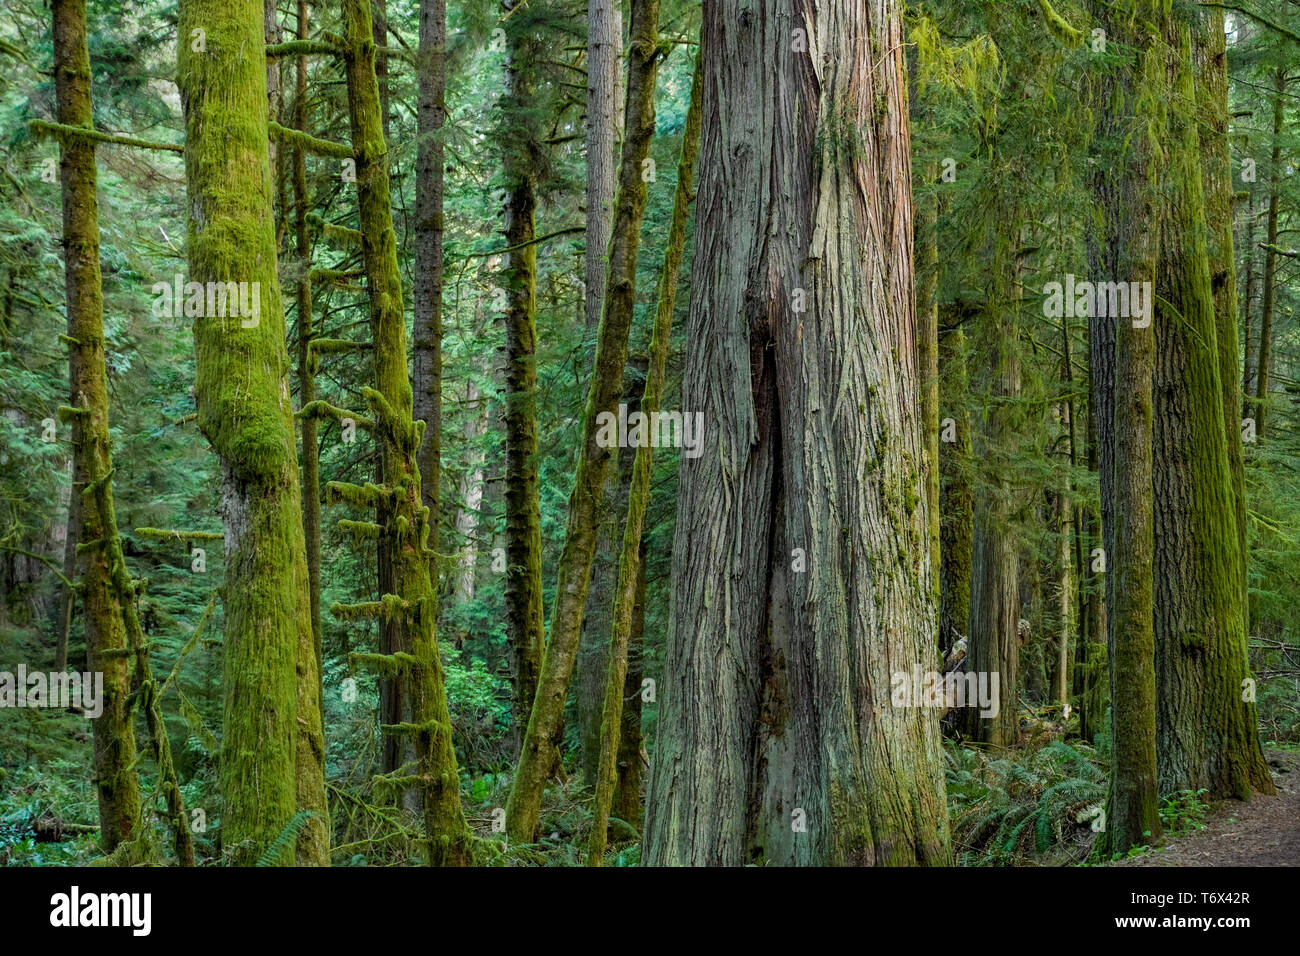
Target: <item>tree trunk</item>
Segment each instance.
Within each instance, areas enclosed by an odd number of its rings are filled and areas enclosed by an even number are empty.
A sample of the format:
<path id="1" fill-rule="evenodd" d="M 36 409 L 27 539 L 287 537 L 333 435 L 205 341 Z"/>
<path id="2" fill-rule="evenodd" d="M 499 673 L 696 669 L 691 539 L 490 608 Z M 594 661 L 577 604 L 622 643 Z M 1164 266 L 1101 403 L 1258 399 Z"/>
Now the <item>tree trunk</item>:
<path id="1" fill-rule="evenodd" d="M 298 863 L 328 863 L 328 824 L 316 669 L 283 316 L 276 269 L 267 132 L 266 72 L 262 57 L 248 54 L 262 49 L 263 12 L 255 5 L 230 6 L 217 0 L 180 0 L 178 85 L 185 113 L 190 279 L 196 282 L 248 282 L 261 311 L 257 318 L 205 315 L 195 319 L 197 424 L 221 460 L 226 561 L 225 697 L 221 765 L 223 798 L 222 840 L 237 865 L 255 862 L 301 808 L 315 814 L 298 835 Z M 204 30 L 205 50 L 197 51 L 190 40 L 193 30 Z"/>
<path id="2" fill-rule="evenodd" d="M 654 451 L 651 444 L 636 448 L 628 496 L 627 514 L 615 597 L 606 682 L 604 690 L 598 768 L 588 864 L 602 866 L 612 802 L 619 783 L 619 761 L 628 756 L 622 749 L 624 701 L 631 689 L 627 685 L 629 646 L 637 609 L 644 602 L 644 526 L 649 503 Z M 639 408 L 644 417 L 659 412 L 681 261 L 683 257 L 701 127 L 702 59 L 698 53 L 682 143 L 672 217 L 660 279 L 649 366 Z"/>
<path id="3" fill-rule="evenodd" d="M 1155 421 L 1155 521 L 1160 531 L 1155 554 L 1157 717 L 1160 792 L 1206 789 L 1210 799 L 1248 796 L 1253 789 L 1272 794 L 1274 788 L 1260 748 L 1255 704 L 1243 701 L 1243 682 L 1248 676 L 1242 555 L 1225 413 L 1214 294 L 1204 234 L 1208 211 L 1203 187 L 1197 115 L 1170 108 L 1167 177 L 1172 187 L 1162 199 L 1161 265 L 1155 288 L 1156 301 L 1171 304 L 1156 314 Z M 1179 24 L 1170 31 L 1170 96 L 1175 103 L 1196 102 L 1189 27 Z"/>
<path id="4" fill-rule="evenodd" d="M 314 314 L 311 275 L 312 250 L 307 221 L 311 202 L 307 187 L 305 150 L 298 148 L 293 151 L 293 187 L 295 211 L 295 246 L 298 262 L 297 268 L 296 303 L 298 322 L 298 367 L 300 407 L 306 407 L 316 399 L 315 370 L 310 345 L 314 336 Z M 318 676 L 323 678 L 323 637 L 321 618 L 321 520 L 318 431 L 316 417 L 301 416 L 301 443 L 303 519 L 313 644 Z M 295 62 L 295 126 L 301 132 L 307 133 L 307 57 L 300 54 Z M 307 0 L 297 0 L 298 40 L 308 39 L 309 17 Z M 323 685 L 318 698 L 323 720 Z"/>
<path id="5" fill-rule="evenodd" d="M 940 454 L 940 610 L 939 621 L 940 647 L 945 653 L 967 634 L 969 619 L 973 502 L 969 479 L 971 439 L 969 380 L 966 364 L 964 333 L 959 325 L 940 340 L 940 380 L 944 388 L 943 405 L 949 412 L 951 424 L 941 430 L 941 438 L 948 436 L 952 441 L 941 441 Z"/>
<path id="6" fill-rule="evenodd" d="M 1275 73 L 1273 131 L 1270 171 L 1270 187 L 1266 224 L 1266 245 L 1264 264 L 1260 336 L 1256 366 L 1255 412 L 1257 439 L 1264 436 L 1267 411 L 1272 344 L 1272 325 L 1276 301 L 1276 275 L 1279 258 L 1276 252 L 1278 231 L 1280 192 L 1280 181 L 1282 173 L 1281 142 L 1287 81 L 1285 68 L 1279 67 Z"/>
<path id="7" fill-rule="evenodd" d="M 591 383 L 585 409 L 583 439 L 570 500 L 564 548 L 560 556 L 550 630 L 514 784 L 507 806 L 507 831 L 513 841 L 528 842 L 534 840 L 544 787 L 554 763 L 563 711 L 579 643 L 595 548 L 599 507 L 612 450 L 597 443 L 601 413 L 615 414 L 622 387 L 635 299 L 636 272 L 641 223 L 647 199 L 647 184 L 642 169 L 654 131 L 654 92 L 660 53 L 658 46 L 659 0 L 636 0 L 632 5 L 625 134 L 609 255 L 609 266 Z"/>
<path id="8" fill-rule="evenodd" d="M 593 335 L 599 324 L 604 294 L 610 233 L 612 228 L 621 78 L 622 0 L 588 0 L 586 147 L 585 319 L 588 332 Z"/>
<path id="9" fill-rule="evenodd" d="M 537 170 L 541 133 L 535 107 L 535 61 L 541 53 L 536 40 L 512 18 L 507 21 L 508 48 L 505 107 L 507 122 L 501 131 L 501 150 L 507 196 L 505 242 L 510 250 L 503 276 L 507 297 L 505 324 L 507 353 L 505 418 L 506 598 L 507 628 L 511 662 L 513 727 L 517 746 L 521 747 L 535 697 L 545 638 L 542 578 L 538 459 L 536 336 L 536 248 L 533 244 Z M 506 0 L 506 12 L 516 11 L 519 0 Z"/>
<path id="10" fill-rule="evenodd" d="M 968 706 L 961 712 L 967 737 L 997 747 L 1012 747 L 1018 737 L 1020 582 L 1017 537 L 1012 527 L 1012 490 L 1006 471 L 1021 424 L 1015 401 L 1020 389 L 1017 252 L 1020 240 L 1022 212 L 1011 196 L 1004 193 L 990 200 L 1003 211 L 1003 228 L 989 238 L 994 247 L 989 252 L 989 281 L 982 312 L 976 323 L 975 354 L 989 357 L 979 388 L 980 400 L 987 402 L 981 426 L 976 429 L 975 454 L 987 470 L 974 489 L 970 611 L 968 631 L 968 674 L 986 675 L 990 686 L 998 681 L 998 713 L 985 717 L 981 708 Z"/>
<path id="11" fill-rule="evenodd" d="M 93 723 L 94 775 L 98 798 L 101 848 L 108 854 L 137 836 L 141 807 L 138 779 L 135 771 L 136 745 L 128 705 L 127 640 L 119 597 L 113 586 L 114 560 L 120 558 L 113 504 L 101 277 L 95 144 L 89 137 L 62 135 L 60 143 L 66 302 L 74 473 L 71 497 L 82 500 L 82 545 L 73 547 L 85 557 L 80 589 L 83 601 L 88 670 L 103 674 L 102 713 Z M 84 0 L 55 0 L 52 13 L 57 122 L 66 126 L 93 129 L 90 68 Z"/>
<path id="12" fill-rule="evenodd" d="M 951 860 L 937 719 L 932 709 L 891 705 L 891 679 L 933 662 L 935 614 L 930 581 L 928 504 L 924 492 L 911 246 L 909 145 L 899 10 L 886 0 L 863 6 L 839 0 L 808 9 L 786 0 L 751 7 L 740 0 L 712 0 L 704 6 L 705 95 L 695 262 L 709 264 L 695 277 L 682 402 L 708 422 L 699 456 L 682 461 L 672 579 L 674 598 L 643 849 L 646 864 L 946 864 Z M 807 31 L 804 44 L 791 43 L 794 27 Z"/>
<path id="13" fill-rule="evenodd" d="M 429 509 L 430 550 L 439 551 L 442 407 L 442 328 L 444 145 L 446 62 L 446 0 L 421 0 L 418 58 L 417 136 L 414 297 L 414 419 L 426 422 L 425 436 L 419 450 L 418 461 L 423 481 L 423 505 Z"/>
<path id="14" fill-rule="evenodd" d="M 382 485 L 363 488 L 330 483 L 335 494 L 350 504 L 375 507 L 378 517 L 378 550 L 388 563 L 392 591 L 381 594 L 379 602 L 333 609 L 341 618 L 379 618 L 396 626 L 395 652 L 368 658 L 383 672 L 399 674 L 409 694 L 410 720 L 383 727 L 385 734 L 413 741 L 417 764 L 416 773 L 389 777 L 390 786 L 419 789 L 430 866 L 465 865 L 471 861 L 472 839 L 460 804 L 458 771 L 437 636 L 438 593 L 431 579 L 429 511 L 422 502 L 420 469 L 416 457 L 426 426 L 412 418 L 413 394 L 407 367 L 407 342 L 395 236 L 391 214 L 388 159 L 382 125 L 382 107 L 374 67 L 373 31 L 368 0 L 343 0 L 344 52 L 352 143 L 355 151 L 362 254 L 368 289 L 375 368 L 375 388 L 365 390 L 374 417 L 372 428 L 380 456 Z"/>

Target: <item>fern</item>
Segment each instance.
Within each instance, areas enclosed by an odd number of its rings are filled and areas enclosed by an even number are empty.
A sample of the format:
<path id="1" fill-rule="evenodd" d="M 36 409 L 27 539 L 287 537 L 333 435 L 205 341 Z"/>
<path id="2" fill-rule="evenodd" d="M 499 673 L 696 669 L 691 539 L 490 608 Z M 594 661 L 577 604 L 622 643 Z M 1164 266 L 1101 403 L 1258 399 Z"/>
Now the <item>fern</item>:
<path id="1" fill-rule="evenodd" d="M 317 814 L 311 810 L 300 810 L 290 820 L 257 860 L 255 867 L 269 867 L 276 866 L 285 852 L 295 843 L 298 836 L 310 819 Z"/>

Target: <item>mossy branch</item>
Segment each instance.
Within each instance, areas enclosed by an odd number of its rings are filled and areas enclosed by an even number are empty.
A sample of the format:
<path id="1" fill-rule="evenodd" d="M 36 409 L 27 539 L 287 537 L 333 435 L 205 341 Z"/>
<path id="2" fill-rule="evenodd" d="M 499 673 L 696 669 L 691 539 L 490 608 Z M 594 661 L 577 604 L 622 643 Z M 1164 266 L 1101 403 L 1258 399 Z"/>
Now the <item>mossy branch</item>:
<path id="1" fill-rule="evenodd" d="M 1083 39 L 1083 33 L 1069 24 L 1054 8 L 1049 0 L 1038 0 L 1039 7 L 1045 18 L 1052 33 L 1069 46 L 1077 46 L 1081 44 Z"/>
<path id="2" fill-rule="evenodd" d="M 68 137 L 76 137 L 116 145 L 183 153 L 183 146 L 159 143 L 105 133 L 97 130 L 38 120 L 32 120 L 29 125 L 34 137 L 39 139 L 45 136 Z"/>
<path id="3" fill-rule="evenodd" d="M 359 508 L 376 508 L 391 497 L 391 491 L 368 482 L 363 486 L 344 482 L 332 481 L 326 484 L 327 501 L 331 504 L 345 504 Z"/>
<path id="4" fill-rule="evenodd" d="M 63 405 L 57 407 L 57 416 L 62 423 L 67 424 L 78 418 L 83 419 L 89 418 L 90 410 L 84 407 L 74 407 Z"/>
<path id="5" fill-rule="evenodd" d="M 337 526 L 340 530 L 352 535 L 354 542 L 358 543 L 362 540 L 367 539 L 373 540 L 379 538 L 382 533 L 382 526 L 372 522 L 361 522 L 344 519 L 337 522 Z"/>
<path id="6" fill-rule="evenodd" d="M 342 423 L 345 419 L 353 421 L 357 427 L 368 430 L 372 429 L 374 424 L 372 420 L 359 414 L 333 405 L 323 400 L 317 400 L 307 404 L 297 413 L 297 417 L 304 418 L 321 419 L 328 418 Z"/>
<path id="7" fill-rule="evenodd" d="M 294 40 L 276 44 L 267 45 L 265 49 L 267 58 L 271 59 L 302 55 L 323 55 L 342 56 L 342 51 L 338 45 L 330 42 L 319 40 Z"/>
<path id="8" fill-rule="evenodd" d="M 360 666 L 386 677 L 395 677 L 410 670 L 416 664 L 416 659 L 410 654 L 403 652 L 388 654 L 354 652 L 349 654 L 349 664 L 354 667 Z"/>
<path id="9" fill-rule="evenodd" d="M 318 138 L 302 132 L 284 127 L 273 121 L 269 121 L 268 128 L 271 139 L 308 153 L 338 158 L 355 158 L 352 147 Z"/>
<path id="10" fill-rule="evenodd" d="M 313 356 L 328 354 L 337 354 L 354 351 L 368 350 L 373 346 L 369 343 L 355 342 L 341 339 L 317 338 L 311 340 L 308 347 Z"/>
<path id="11" fill-rule="evenodd" d="M 146 527 L 134 529 L 134 533 L 140 537 L 152 540 L 169 540 L 192 541 L 198 540 L 217 541 L 224 540 L 224 533 L 196 531 L 190 531 Z"/>
<path id="12" fill-rule="evenodd" d="M 308 223 L 329 241 L 336 245 L 347 248 L 359 248 L 363 234 L 358 230 L 328 222 L 318 213 L 310 213 L 307 218 Z"/>
<path id="13" fill-rule="evenodd" d="M 379 601 L 350 604 L 334 603 L 331 608 L 331 614 L 340 620 L 381 619 L 388 621 L 405 614 L 410 608 L 410 604 L 396 595 L 386 594 Z"/>

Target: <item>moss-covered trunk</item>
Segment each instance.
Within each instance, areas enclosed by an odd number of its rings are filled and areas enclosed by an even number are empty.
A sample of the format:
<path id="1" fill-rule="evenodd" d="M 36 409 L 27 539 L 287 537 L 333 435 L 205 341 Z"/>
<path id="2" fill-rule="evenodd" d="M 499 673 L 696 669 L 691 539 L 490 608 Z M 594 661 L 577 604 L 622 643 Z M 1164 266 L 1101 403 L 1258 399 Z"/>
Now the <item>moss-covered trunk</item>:
<path id="1" fill-rule="evenodd" d="M 647 188 L 642 169 L 654 131 L 654 91 L 661 52 L 658 43 L 659 0 L 635 0 L 632 6 L 624 141 L 610 246 L 606 288 L 591 381 L 585 409 L 583 439 L 570 500 L 564 548 L 560 556 L 549 637 L 542 660 L 537 689 L 507 809 L 507 831 L 514 841 L 528 842 L 534 839 L 545 782 L 553 768 L 563 710 L 577 654 L 596 541 L 600 503 L 612 450 L 597 443 L 600 414 L 614 414 L 623 389 L 623 375 L 635 302 L 636 267 Z"/>
<path id="2" fill-rule="evenodd" d="M 421 498 L 421 475 L 416 457 L 426 426 L 412 418 L 413 393 L 407 366 L 407 342 L 391 202 L 381 102 L 374 67 L 375 48 L 368 0 L 344 0 L 344 58 L 352 142 L 355 151 L 362 254 L 367 281 L 375 368 L 375 388 L 364 390 L 374 416 L 372 428 L 379 452 L 382 483 L 361 488 L 331 483 L 332 492 L 350 504 L 375 507 L 379 517 L 378 548 L 388 563 L 392 590 L 370 604 L 334 608 L 341 617 L 373 617 L 396 626 L 398 634 L 394 652 L 369 658 L 383 673 L 400 675 L 409 692 L 411 719 L 383 726 L 384 733 L 413 741 L 417 760 L 416 772 L 396 775 L 387 781 L 396 788 L 416 788 L 420 793 L 429 865 L 469 864 L 472 841 L 460 804 L 458 772 L 437 637 L 438 595 L 431 578 L 432 554 L 428 547 L 430 513 Z"/>
<path id="3" fill-rule="evenodd" d="M 591 835 L 588 847 L 588 864 L 599 867 L 603 861 L 609 817 L 618 783 L 624 702 L 630 689 L 627 685 L 629 643 L 637 610 L 644 597 L 643 534 L 649 501 L 654 451 L 652 444 L 637 447 L 633 465 L 615 599 L 603 704 L 598 769 Z M 655 414 L 660 408 L 679 273 L 685 246 L 686 230 L 694 184 L 694 170 L 701 133 L 702 51 L 697 56 L 678 169 L 672 216 L 658 288 L 657 307 L 651 344 L 649 365 L 639 408 L 644 417 Z"/>
<path id="4" fill-rule="evenodd" d="M 101 276 L 95 147 L 91 139 L 69 134 L 60 137 L 64 259 L 73 451 L 73 498 L 82 498 L 82 544 L 76 547 L 85 566 L 78 585 L 83 603 L 88 669 L 103 674 L 103 710 L 93 723 L 94 777 L 98 799 L 101 848 L 108 854 L 137 835 L 141 809 L 138 779 L 135 772 L 136 746 L 128 706 L 129 683 L 126 633 L 119 596 L 111 581 L 121 555 L 113 509 Z M 91 81 L 84 0 L 55 0 L 53 7 L 53 39 L 57 121 L 64 126 L 93 129 Z"/>
<path id="5" fill-rule="evenodd" d="M 236 864 L 254 863 L 301 809 L 313 813 L 298 837 L 298 863 L 328 863 L 328 823 L 323 774 L 323 746 L 303 528 L 283 314 L 277 277 L 267 130 L 266 64 L 263 56 L 263 16 L 260 4 L 245 2 L 232 6 L 219 0 L 180 0 L 178 85 L 185 114 L 189 279 L 198 283 L 246 282 L 257 307 L 253 315 L 207 314 L 194 319 L 198 424 L 220 459 L 226 559 L 225 603 L 225 699 L 221 758 L 222 842 Z M 203 31 L 204 44 L 189 40 L 195 30 Z"/>
<path id="6" fill-rule="evenodd" d="M 1274 788 L 1260 748 L 1255 704 L 1242 691 L 1248 672 L 1244 570 L 1226 418 L 1214 294 L 1206 237 L 1207 203 L 1202 183 L 1201 136 L 1195 109 L 1196 86 L 1189 27 L 1181 21 L 1169 29 L 1168 93 L 1177 105 L 1169 110 L 1167 178 L 1170 187 L 1161 204 L 1161 262 L 1156 284 L 1155 452 L 1156 606 L 1155 616 L 1159 779 L 1161 792 L 1205 789 L 1211 798 L 1248 797 L 1252 789 L 1271 794 Z"/>

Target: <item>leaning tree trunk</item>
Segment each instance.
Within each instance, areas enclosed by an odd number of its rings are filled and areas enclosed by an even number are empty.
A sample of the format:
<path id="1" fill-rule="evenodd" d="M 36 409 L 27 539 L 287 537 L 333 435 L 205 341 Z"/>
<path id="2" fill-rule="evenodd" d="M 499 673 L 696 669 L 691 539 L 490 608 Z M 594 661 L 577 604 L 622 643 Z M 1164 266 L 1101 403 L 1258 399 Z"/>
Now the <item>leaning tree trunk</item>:
<path id="1" fill-rule="evenodd" d="M 682 461 L 672 579 L 674 598 L 643 849 L 647 864 L 943 864 L 951 861 L 937 720 L 933 710 L 891 703 L 894 675 L 932 665 L 934 620 L 915 351 L 909 154 L 899 10 L 890 0 L 862 4 L 840 0 L 807 8 L 790 0 L 751 6 L 739 0 L 709 0 L 704 8 L 705 109 L 695 243 L 696 270 L 682 402 L 706 421 L 700 456 Z M 805 44 L 790 42 L 795 27 L 807 31 Z"/>
<path id="2" fill-rule="evenodd" d="M 300 809 L 314 813 L 298 834 L 298 863 L 328 863 L 328 820 L 324 788 L 323 747 L 303 529 L 283 315 L 276 270 L 267 133 L 266 73 L 263 58 L 249 53 L 263 49 L 261 8 L 249 2 L 231 6 L 219 0 L 180 0 L 178 30 L 183 39 L 203 30 L 202 50 L 186 39 L 179 46 L 178 81 L 185 116 L 190 280 L 197 282 L 247 282 L 261 305 L 257 318 L 204 315 L 194 320 L 198 425 L 220 458 L 226 561 L 225 600 L 225 699 L 221 763 L 223 798 L 222 839 L 237 864 L 255 863 Z"/>
<path id="3" fill-rule="evenodd" d="M 619 747 L 624 735 L 623 708 L 629 691 L 640 691 L 627 685 L 629 646 L 638 608 L 644 613 L 644 527 L 650 498 L 654 451 L 651 444 L 636 448 L 628 494 L 628 504 L 613 612 L 607 676 L 604 689 L 592 829 L 588 849 L 588 864 L 602 866 L 610 813 L 619 780 L 619 761 L 628 755 Z M 702 58 L 697 56 L 678 169 L 671 223 L 661 272 L 649 363 L 639 409 L 643 416 L 653 416 L 660 408 L 680 266 L 683 257 L 701 127 Z"/>
<path id="4" fill-rule="evenodd" d="M 85 568 L 79 584 L 84 613 L 88 670 L 103 674 L 103 710 L 93 724 L 93 763 L 98 800 L 101 848 L 108 854 L 137 835 L 141 808 L 138 779 L 135 771 L 136 749 L 128 702 L 127 637 L 114 578 L 121 553 L 113 509 L 102 289 L 100 268 L 95 147 L 94 140 L 71 133 L 61 136 L 61 180 L 71 406 L 64 414 L 72 419 L 74 476 L 71 496 L 81 501 L 81 544 L 75 550 L 83 556 Z M 93 129 L 90 68 L 84 0 L 55 0 L 53 7 L 53 48 L 58 122 L 64 126 Z"/>
<path id="5" fill-rule="evenodd" d="M 570 499 L 564 547 L 560 556 L 550 630 L 514 783 L 507 806 L 506 830 L 514 841 L 529 842 L 534 838 L 546 779 L 554 766 L 563 711 L 578 649 L 596 542 L 601 499 L 612 451 L 597 443 L 601 413 L 614 414 L 623 389 L 623 375 L 635 302 L 636 273 L 641 224 L 648 192 L 642 166 L 654 132 L 654 91 L 661 51 L 658 46 L 659 0 L 637 0 L 632 4 L 625 132 L 602 315 L 584 417 L 584 434 Z"/>

